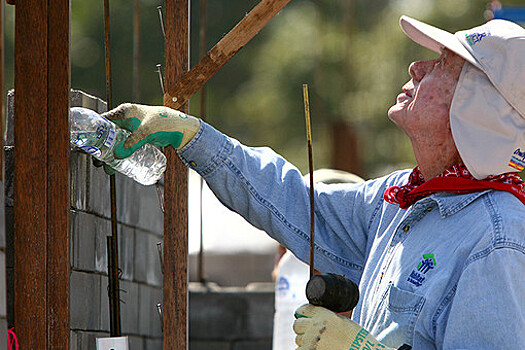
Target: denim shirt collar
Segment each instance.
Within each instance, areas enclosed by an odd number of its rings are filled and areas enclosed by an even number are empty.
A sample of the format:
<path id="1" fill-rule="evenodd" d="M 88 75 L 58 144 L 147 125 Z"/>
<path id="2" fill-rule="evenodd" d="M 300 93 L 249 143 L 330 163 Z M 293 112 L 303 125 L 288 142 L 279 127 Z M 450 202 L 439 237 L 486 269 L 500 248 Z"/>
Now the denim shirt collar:
<path id="1" fill-rule="evenodd" d="M 440 214 L 442 218 L 446 218 L 455 214 L 467 206 L 478 198 L 489 192 L 494 190 L 490 189 L 484 191 L 465 194 L 443 193 L 437 193 L 430 196 L 418 202 L 419 203 L 427 203 L 431 201 L 435 202 L 439 208 Z"/>

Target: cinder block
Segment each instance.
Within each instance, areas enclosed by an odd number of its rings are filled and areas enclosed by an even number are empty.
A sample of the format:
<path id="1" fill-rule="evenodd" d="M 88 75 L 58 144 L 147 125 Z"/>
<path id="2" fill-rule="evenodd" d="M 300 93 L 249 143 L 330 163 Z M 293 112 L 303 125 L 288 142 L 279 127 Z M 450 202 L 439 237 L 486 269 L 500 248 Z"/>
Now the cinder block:
<path id="1" fill-rule="evenodd" d="M 149 348 L 145 347 L 145 339 L 137 336 L 128 336 L 129 348 L 129 350 L 149 350 Z"/>
<path id="2" fill-rule="evenodd" d="M 161 326 L 161 321 L 156 306 L 158 303 L 162 303 L 162 289 L 140 284 L 139 285 L 139 318 L 138 323 L 140 335 L 146 335 L 150 337 L 162 337 Z"/>
<path id="3" fill-rule="evenodd" d="M 271 339 L 273 334 L 274 301 L 274 291 L 268 292 L 247 292 L 244 294 L 248 301 L 250 317 L 248 319 L 248 324 L 249 334 L 255 339 Z M 257 315 L 257 317 L 253 317 L 253 315 Z"/>
<path id="4" fill-rule="evenodd" d="M 98 215 L 109 218 L 111 213 L 110 188 L 110 180 L 108 175 L 104 172 L 103 167 L 98 168 L 89 162 L 88 167 L 88 182 L 87 187 L 88 195 L 88 211 L 92 212 Z"/>
<path id="5" fill-rule="evenodd" d="M 75 209 L 85 211 L 87 210 L 88 179 L 89 163 L 91 161 L 88 155 L 79 151 L 72 150 L 70 153 L 70 204 Z"/>
<path id="6" fill-rule="evenodd" d="M 190 337 L 194 339 L 207 340 L 220 339 L 235 340 L 239 339 L 258 340 L 264 340 L 272 337 L 273 323 L 274 301 L 272 292 L 249 292 L 241 288 L 230 288 L 216 291 L 190 291 Z"/>
<path id="7" fill-rule="evenodd" d="M 130 178 L 123 176 L 119 176 L 116 178 L 117 198 L 117 215 L 119 222 L 123 222 L 130 226 L 137 226 L 139 215 L 139 207 L 138 202 L 142 199 L 138 196 L 137 189 L 140 185 Z"/>
<path id="8" fill-rule="evenodd" d="M 134 270 L 134 245 L 135 241 L 134 236 L 134 229 L 127 226 L 122 225 L 118 225 L 119 257 L 119 267 L 121 270 L 121 279 L 130 281 L 133 280 Z"/>
<path id="9" fill-rule="evenodd" d="M 138 299 L 139 304 L 138 307 L 138 312 L 140 316 L 138 320 L 138 333 L 141 335 L 146 335 L 150 334 L 151 323 L 157 321 L 155 322 L 159 322 L 159 318 L 153 320 L 151 317 L 150 309 L 155 307 L 156 304 L 152 301 L 151 290 L 153 288 L 142 284 L 139 284 L 138 289 L 139 298 Z M 161 299 L 157 302 L 161 303 Z"/>
<path id="10" fill-rule="evenodd" d="M 211 349 L 216 350 L 231 350 L 231 342 L 227 341 L 208 341 L 196 340 L 190 339 L 189 344 L 189 349 L 192 350 L 207 350 Z"/>
<path id="11" fill-rule="evenodd" d="M 146 277 L 146 281 L 149 285 L 158 286 L 162 286 L 163 279 L 162 274 L 159 253 L 157 246 L 157 243 L 163 240 L 159 237 L 154 235 L 148 235 L 147 252 Z"/>
<path id="12" fill-rule="evenodd" d="M 139 218 L 137 226 L 145 230 L 159 235 L 163 233 L 163 215 L 155 186 L 146 186 L 138 185 L 137 190 L 137 195 L 140 200 L 137 203 L 139 210 L 138 216 Z"/>
<path id="13" fill-rule="evenodd" d="M 108 287 L 108 276 L 101 276 L 101 282 L 100 307 L 99 311 L 100 315 L 100 329 L 109 332 L 110 330 L 109 302 Z"/>
<path id="14" fill-rule="evenodd" d="M 111 235 L 111 223 L 109 219 L 97 217 L 97 220 L 95 222 L 95 265 L 96 271 L 101 272 L 107 274 L 108 269 L 107 262 L 108 264 L 107 243 L 107 237 Z"/>
<path id="15" fill-rule="evenodd" d="M 7 344 L 7 330 L 8 328 L 7 321 L 4 317 L 4 319 L 0 318 L 0 349 L 3 350 L 5 349 L 6 350 L 8 349 Z"/>
<path id="16" fill-rule="evenodd" d="M 146 338 L 145 341 L 145 349 L 150 350 L 162 350 L 163 348 L 162 339 L 154 339 Z M 223 349 L 209 348 L 208 349 L 218 350 L 222 350 Z"/>
<path id="17" fill-rule="evenodd" d="M 78 350 L 96 350 L 96 339 L 100 337 L 107 337 L 110 335 L 107 333 L 99 333 L 79 331 L 76 331 L 72 333 L 76 334 L 71 337 L 70 343 L 73 349 Z M 75 342 L 75 344 L 72 343 Z"/>
<path id="18" fill-rule="evenodd" d="M 70 327 L 73 329 L 81 329 L 98 330 L 100 327 L 100 311 L 101 280 L 99 275 L 88 273 L 72 271 L 70 279 Z"/>
<path id="19" fill-rule="evenodd" d="M 70 225 L 72 246 L 73 269 L 88 271 L 95 271 L 95 248 L 96 226 L 96 221 L 101 219 L 93 215 L 82 212 L 75 212 L 70 214 Z"/>
<path id="20" fill-rule="evenodd" d="M 135 230 L 135 241 L 134 265 L 134 277 L 135 281 L 146 283 L 147 269 L 146 267 L 147 263 L 147 259 L 149 239 L 149 234 L 145 233 L 146 232 L 139 230 Z"/>
<path id="21" fill-rule="evenodd" d="M 146 283 L 150 285 L 158 286 L 162 286 L 162 276 L 159 256 L 157 248 L 157 243 L 161 241 L 161 237 L 147 233 L 138 229 L 135 232 L 135 255 L 134 266 L 135 280 Z"/>
<path id="22" fill-rule="evenodd" d="M 120 304 L 121 318 L 121 326 L 123 334 L 138 334 L 139 305 L 139 297 L 138 286 L 136 283 L 120 280 L 120 286 L 121 290 L 120 294 L 120 298 L 123 302 Z"/>
<path id="23" fill-rule="evenodd" d="M 272 340 L 270 337 L 270 339 L 254 341 L 238 341 L 233 344 L 232 350 L 272 350 Z"/>

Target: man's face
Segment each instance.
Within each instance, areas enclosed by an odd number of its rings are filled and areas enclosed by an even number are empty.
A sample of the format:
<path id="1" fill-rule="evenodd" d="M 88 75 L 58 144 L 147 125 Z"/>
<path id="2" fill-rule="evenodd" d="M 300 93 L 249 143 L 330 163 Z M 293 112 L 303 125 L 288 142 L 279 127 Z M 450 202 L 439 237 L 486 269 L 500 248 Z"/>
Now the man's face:
<path id="1" fill-rule="evenodd" d="M 465 60 L 446 48 L 438 59 L 413 62 L 409 67 L 409 73 L 412 79 L 403 86 L 401 94 L 397 96 L 397 103 L 388 110 L 388 117 L 395 123 L 408 135 L 414 146 L 426 145 L 434 147 L 452 140 L 449 119 L 449 111 L 456 86 Z"/>

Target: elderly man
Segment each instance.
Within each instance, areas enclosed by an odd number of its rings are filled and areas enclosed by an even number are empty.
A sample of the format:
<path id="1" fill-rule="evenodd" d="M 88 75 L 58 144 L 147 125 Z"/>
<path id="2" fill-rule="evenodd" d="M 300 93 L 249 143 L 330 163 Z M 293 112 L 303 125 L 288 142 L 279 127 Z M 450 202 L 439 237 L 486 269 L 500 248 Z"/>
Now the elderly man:
<path id="1" fill-rule="evenodd" d="M 407 135 L 411 141 L 418 165 L 413 171 L 399 171 L 378 179 L 351 185 L 319 185 L 316 189 L 316 269 L 341 274 L 359 282 L 361 298 L 350 320 L 319 307 L 305 305 L 297 310 L 294 327 L 298 349 L 382 349 L 386 348 L 443 349 L 515 349 L 525 345 L 525 193 L 523 182 L 516 172 L 525 168 L 525 30 L 512 22 L 494 20 L 476 28 L 452 34 L 403 16 L 400 24 L 408 36 L 418 43 L 441 54 L 436 60 L 412 62 L 409 69 L 411 78 L 387 114 Z M 114 153 L 121 158 L 127 156 L 146 142 L 177 148 L 182 161 L 201 174 L 221 201 L 294 252 L 301 259 L 307 262 L 309 249 L 308 186 L 296 168 L 267 148 L 249 148 L 222 134 L 198 119 L 163 107 L 151 107 L 125 104 L 105 115 L 135 133 Z"/>

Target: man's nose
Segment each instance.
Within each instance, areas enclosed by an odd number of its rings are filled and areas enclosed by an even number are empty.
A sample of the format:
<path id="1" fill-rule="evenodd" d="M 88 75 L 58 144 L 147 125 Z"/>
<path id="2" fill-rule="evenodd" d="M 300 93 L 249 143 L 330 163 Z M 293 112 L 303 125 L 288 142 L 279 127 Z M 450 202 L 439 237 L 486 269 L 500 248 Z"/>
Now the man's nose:
<path id="1" fill-rule="evenodd" d="M 429 69 L 431 65 L 429 61 L 418 61 L 411 63 L 409 67 L 409 73 L 412 78 L 416 81 L 421 81 L 426 74 L 427 74 Z"/>

